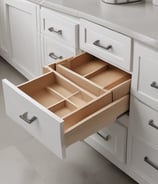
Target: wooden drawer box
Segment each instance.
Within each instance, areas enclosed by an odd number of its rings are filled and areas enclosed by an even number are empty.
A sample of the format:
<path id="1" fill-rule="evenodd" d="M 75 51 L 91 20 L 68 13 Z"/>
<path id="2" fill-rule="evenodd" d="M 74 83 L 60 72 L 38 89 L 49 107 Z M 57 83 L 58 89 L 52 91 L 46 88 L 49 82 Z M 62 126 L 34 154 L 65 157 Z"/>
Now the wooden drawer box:
<path id="1" fill-rule="evenodd" d="M 49 36 L 63 44 L 64 44 L 70 47 L 77 48 L 78 48 L 78 34 L 79 24 L 77 20 L 75 19 L 66 15 L 44 8 L 42 8 L 41 11 L 41 27 L 42 33 L 43 33 L 48 36 Z"/>
<path id="2" fill-rule="evenodd" d="M 35 79 L 25 83 L 17 87 L 15 86 L 5 79 L 3 81 L 3 85 L 6 109 L 7 114 L 16 122 L 22 126 L 31 134 L 61 158 L 65 157 L 65 148 L 75 142 L 83 139 L 106 126 L 109 122 L 113 122 L 120 115 L 128 110 L 129 106 L 130 75 L 107 64 L 104 62 L 88 54 L 84 54 L 74 58 L 68 59 L 58 63 L 52 67 L 48 65 L 47 70 L 49 72 Z M 105 82 L 103 85 L 92 81 L 86 78 L 86 76 L 102 72 L 102 69 L 106 73 L 104 77 Z M 71 63 L 73 67 L 68 68 L 64 63 Z M 64 76 L 60 70 L 60 68 L 64 69 Z M 66 76 L 71 76 L 69 80 Z M 76 74 L 77 70 L 80 74 Z"/>
<path id="3" fill-rule="evenodd" d="M 132 47 L 131 38 L 111 30 L 104 27 L 85 20 L 81 20 L 80 31 L 80 48 L 106 61 L 112 64 L 129 72 L 131 71 L 131 49 Z"/>

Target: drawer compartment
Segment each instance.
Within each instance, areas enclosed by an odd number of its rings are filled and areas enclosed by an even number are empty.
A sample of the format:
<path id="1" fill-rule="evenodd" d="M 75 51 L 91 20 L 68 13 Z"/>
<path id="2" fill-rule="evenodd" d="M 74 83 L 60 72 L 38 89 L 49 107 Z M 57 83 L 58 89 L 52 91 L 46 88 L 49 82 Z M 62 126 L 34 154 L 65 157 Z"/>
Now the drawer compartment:
<path id="1" fill-rule="evenodd" d="M 54 63 L 59 60 L 73 56 L 75 56 L 77 54 L 77 50 L 75 48 L 67 47 L 67 46 L 56 41 L 53 38 L 53 41 L 50 37 L 44 36 L 42 42 L 43 40 L 43 47 L 44 51 L 43 55 L 44 59 L 43 57 L 44 62 L 43 65 L 48 65 L 52 63 Z"/>
<path id="2" fill-rule="evenodd" d="M 157 70 L 158 66 L 158 52 L 155 50 L 147 47 L 136 42 L 134 46 L 134 59 L 133 72 L 132 93 L 144 102 L 158 111 L 158 74 Z"/>
<path id="3" fill-rule="evenodd" d="M 131 104 L 130 119 L 131 123 L 130 124 L 130 130 L 132 130 L 133 134 L 137 136 L 138 137 L 143 137 L 143 139 L 152 144 L 158 146 L 158 141 L 157 143 L 158 137 L 158 112 L 145 105 L 141 102 L 135 98 L 133 97 L 132 96 L 130 106 Z"/>
<path id="4" fill-rule="evenodd" d="M 77 21 L 73 18 L 57 12 L 44 8 L 42 8 L 41 11 L 41 25 L 42 31 L 45 35 L 50 36 L 60 42 L 70 47 L 74 48 L 78 48 L 78 33 L 79 25 Z"/>
<path id="5" fill-rule="evenodd" d="M 157 184 L 158 178 L 158 159 L 157 154 L 158 156 L 158 150 L 154 148 L 148 144 L 147 145 L 144 141 L 137 139 L 133 138 L 132 149 L 131 160 L 130 165 L 134 171 L 135 172 L 140 175 L 141 179 L 142 178 L 149 182 L 147 183 Z"/>
<path id="6" fill-rule="evenodd" d="M 77 141 L 81 140 L 98 131 L 114 120 L 120 115 L 128 110 L 129 102 L 129 89 L 130 85 L 125 85 L 124 82 L 130 83 L 129 78 L 121 84 L 113 86 L 110 90 L 104 89 L 88 80 L 83 77 L 79 81 L 73 82 L 68 79 L 55 70 L 57 66 L 52 65 L 54 68 L 50 68 L 51 65 L 47 68 L 51 71 L 37 78 L 20 85 L 17 87 L 5 79 L 3 81 L 3 85 L 6 109 L 7 114 L 16 122 L 25 128 L 28 132 L 45 145 L 58 156 L 62 159 L 65 155 L 65 148 Z M 118 90 L 119 94 L 119 98 L 113 98 L 113 90 L 121 87 L 122 91 Z M 87 89 L 84 85 L 89 87 Z M 16 104 L 16 110 L 14 107 Z M 82 83 L 84 83 L 83 88 Z"/>
<path id="7" fill-rule="evenodd" d="M 127 128 L 120 124 L 116 121 L 115 123 L 111 124 L 105 128 L 103 129 L 102 129 L 88 138 L 87 137 L 86 142 L 90 144 L 93 147 L 99 152 L 104 155 L 104 156 L 113 160 L 113 159 L 117 160 L 122 163 L 125 163 L 126 159 L 126 148 L 127 132 Z"/>
<path id="8" fill-rule="evenodd" d="M 83 50 L 93 54 L 94 55 L 114 65 L 127 71 L 131 71 L 131 38 L 101 26 L 88 21 L 82 19 L 81 21 L 80 32 L 80 46 Z"/>

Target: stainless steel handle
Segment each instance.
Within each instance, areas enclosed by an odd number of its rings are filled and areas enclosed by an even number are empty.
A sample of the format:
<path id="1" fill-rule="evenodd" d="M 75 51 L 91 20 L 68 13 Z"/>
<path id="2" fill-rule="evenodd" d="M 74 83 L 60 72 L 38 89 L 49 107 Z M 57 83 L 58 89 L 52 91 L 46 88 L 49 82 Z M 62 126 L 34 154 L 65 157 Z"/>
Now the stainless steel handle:
<path id="1" fill-rule="evenodd" d="M 38 117 L 34 116 L 33 117 L 29 119 L 28 116 L 28 112 L 23 113 L 25 114 L 19 115 L 19 117 L 27 123 L 29 124 L 33 123 L 33 120 L 34 122 L 37 118 Z"/>
<path id="2" fill-rule="evenodd" d="M 154 169 L 158 170 L 158 165 L 157 165 L 150 160 L 146 155 L 144 158 L 144 161 L 154 168 Z"/>
<path id="3" fill-rule="evenodd" d="M 154 81 L 149 85 L 152 87 L 158 89 L 158 85 L 156 81 Z"/>
<path id="4" fill-rule="evenodd" d="M 54 27 L 51 27 L 47 29 L 51 32 L 52 32 L 56 33 L 60 35 L 62 35 L 62 30 L 55 30 Z"/>
<path id="5" fill-rule="evenodd" d="M 49 57 L 51 57 L 53 59 L 57 60 L 58 59 L 62 59 L 64 57 L 62 56 L 57 56 L 55 53 L 51 52 L 53 53 L 49 53 Z"/>
<path id="6" fill-rule="evenodd" d="M 110 141 L 108 140 L 112 137 L 110 135 L 104 136 L 98 132 L 97 133 L 100 137 L 106 141 Z"/>
<path id="7" fill-rule="evenodd" d="M 108 45 L 107 47 L 103 46 L 100 44 L 100 40 L 97 40 L 93 42 L 93 46 L 94 45 L 103 49 L 108 50 L 112 49 L 112 45 Z"/>
<path id="8" fill-rule="evenodd" d="M 158 130 L 158 126 L 154 124 L 154 120 L 149 120 L 148 124 L 152 127 Z"/>

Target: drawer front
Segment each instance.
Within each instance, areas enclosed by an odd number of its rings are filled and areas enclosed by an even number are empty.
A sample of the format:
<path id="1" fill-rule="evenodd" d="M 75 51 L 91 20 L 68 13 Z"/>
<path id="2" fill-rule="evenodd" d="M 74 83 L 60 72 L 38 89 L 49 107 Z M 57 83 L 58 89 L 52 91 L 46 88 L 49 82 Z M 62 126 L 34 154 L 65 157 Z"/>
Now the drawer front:
<path id="1" fill-rule="evenodd" d="M 65 157 L 65 151 L 63 135 L 64 130 L 63 125 L 63 120 L 54 114 L 49 112 L 49 111 L 31 98 L 16 87 L 8 81 L 4 79 L 3 82 L 3 86 L 5 102 L 5 106 L 7 115 L 15 122 L 19 125 L 23 127 L 27 132 L 33 136 L 50 150 L 52 151 L 61 158 Z M 29 119 L 30 121 L 33 117 L 37 117 L 31 124 L 26 122 L 24 119 Z M 25 114 L 27 111 L 28 115 L 24 115 L 23 119 L 18 116 Z"/>
<path id="2" fill-rule="evenodd" d="M 106 128 L 103 129 L 99 131 L 95 134 L 90 137 L 92 139 L 104 149 L 106 153 L 107 154 L 111 156 L 115 157 L 115 159 L 122 163 L 125 163 L 126 157 L 126 148 L 127 132 L 127 128 L 121 125 L 116 121 L 116 122 L 112 124 Z M 99 149 L 96 151 L 100 151 Z"/>
<path id="3" fill-rule="evenodd" d="M 95 24 L 85 20 L 81 20 L 80 33 L 80 48 L 106 61 L 127 71 L 131 71 L 131 40 L 130 38 L 119 33 L 117 33 L 104 27 Z"/>
<path id="4" fill-rule="evenodd" d="M 59 60 L 73 56 L 74 56 L 78 53 L 77 52 L 75 48 L 71 48 L 58 43 L 59 42 L 57 42 L 53 40 L 49 37 L 46 37 L 46 35 L 43 39 L 43 45 L 44 49 L 43 47 L 44 52 L 43 54 L 44 58 L 43 59 L 43 63 L 44 65 L 48 65 L 52 63 L 54 63 Z"/>
<path id="5" fill-rule="evenodd" d="M 139 174 L 141 178 L 142 178 L 146 181 L 147 181 L 151 184 L 157 184 L 158 178 L 158 159 L 157 154 L 158 156 L 158 150 L 155 149 L 141 140 L 133 138 L 132 147 L 132 151 L 131 155 L 130 166 L 136 174 Z"/>
<path id="6" fill-rule="evenodd" d="M 78 22 L 67 16 L 44 8 L 42 8 L 41 11 L 41 24 L 42 32 L 45 34 L 50 36 L 58 41 L 67 45 L 74 48 L 78 48 L 78 32 L 79 26 Z"/>
<path id="7" fill-rule="evenodd" d="M 135 134 L 137 136 L 142 137 L 147 141 L 153 144 L 158 146 L 158 141 L 157 143 L 158 137 L 158 112 L 145 105 L 136 99 L 137 98 L 132 97 L 131 100 L 130 121 L 130 130 L 132 130 L 133 134 Z"/>
<path id="8" fill-rule="evenodd" d="M 135 53 L 134 58 L 135 62 L 134 63 L 134 74 L 133 81 L 132 85 L 135 93 L 133 93 L 139 97 L 137 98 L 143 99 L 141 100 L 147 103 L 154 108 L 158 110 L 158 74 L 157 70 L 158 66 L 158 54 L 156 51 L 152 50 L 147 47 L 140 45 L 142 44 L 136 43 L 134 46 L 135 50 L 134 48 Z"/>

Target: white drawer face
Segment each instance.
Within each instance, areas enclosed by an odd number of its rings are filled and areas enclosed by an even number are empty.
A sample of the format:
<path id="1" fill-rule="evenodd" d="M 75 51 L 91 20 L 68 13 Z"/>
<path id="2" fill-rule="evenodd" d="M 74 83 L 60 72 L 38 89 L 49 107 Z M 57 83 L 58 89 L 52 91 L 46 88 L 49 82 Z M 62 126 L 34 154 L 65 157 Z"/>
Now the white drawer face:
<path id="1" fill-rule="evenodd" d="M 142 138 L 154 145 L 157 145 L 158 147 L 158 112 L 154 110 L 143 104 L 135 98 L 133 97 L 132 96 L 130 103 L 131 106 L 130 111 L 130 130 L 132 130 L 133 134 L 137 136 L 144 137 Z"/>
<path id="2" fill-rule="evenodd" d="M 118 116 L 128 110 L 129 97 L 130 77 L 128 74 L 115 68 L 116 67 L 109 68 L 106 63 L 86 53 L 80 56 L 62 61 L 57 63 L 57 66 L 53 65 L 53 69 L 48 65 L 48 69 L 49 72 L 37 78 L 23 84 L 17 87 L 15 86 L 5 79 L 3 81 L 3 85 L 6 109 L 7 114 L 16 122 L 25 128 L 28 132 L 45 145 L 59 157 L 63 158 L 65 154 L 65 148 L 75 142 L 83 139 L 106 126 L 110 122 L 114 121 Z M 97 74 L 106 65 L 107 71 L 103 71 L 108 74 L 108 82 L 106 79 L 104 88 L 84 78 L 81 74 Z M 66 78 L 64 74 L 69 75 L 76 81 L 74 83 Z M 79 72 L 78 77 L 77 79 L 74 73 Z M 58 72 L 57 68 L 62 69 Z M 112 77 L 116 72 L 116 76 Z M 62 76 L 60 72 L 63 72 Z"/>
<path id="3" fill-rule="evenodd" d="M 65 16 L 67 15 L 62 15 L 56 12 L 43 8 L 41 10 L 41 24 L 42 32 L 47 35 L 50 36 L 60 42 L 66 44 L 66 45 L 74 48 L 78 48 L 78 30 L 79 24 L 75 21 L 69 17 Z"/>
<path id="4" fill-rule="evenodd" d="M 158 74 L 157 70 L 158 66 L 158 53 L 155 51 L 145 47 L 140 46 L 142 45 L 136 44 L 135 43 L 134 68 L 134 77 L 133 84 L 132 84 L 137 96 L 143 101 L 147 103 L 154 108 L 156 108 L 158 111 Z"/>
<path id="5" fill-rule="evenodd" d="M 135 172 L 140 175 L 140 177 L 152 184 L 157 184 L 158 178 L 158 150 L 157 150 L 153 148 L 149 145 L 142 141 L 134 138 L 133 140 L 132 147 L 131 161 L 130 165 L 134 171 Z"/>
<path id="6" fill-rule="evenodd" d="M 127 132 L 127 128 L 123 126 L 116 122 L 113 124 L 112 124 L 106 128 L 103 129 L 99 131 L 95 134 L 90 137 L 96 141 L 94 142 L 96 142 L 104 148 L 106 152 L 113 156 L 122 163 L 125 163 L 126 155 L 126 148 Z"/>
<path id="7" fill-rule="evenodd" d="M 112 64 L 124 69 L 124 70 L 129 71 L 131 70 L 131 40 L 130 38 L 119 33 L 117 33 L 104 27 L 95 24 L 85 20 L 81 20 L 80 33 L 80 43 L 81 49 L 82 49 Z"/>
<path id="8" fill-rule="evenodd" d="M 64 44 L 59 44 L 59 43 L 53 40 L 48 37 L 45 36 L 43 39 L 44 55 L 44 59 L 43 63 L 44 65 L 48 65 L 52 63 L 54 63 L 59 60 L 73 56 L 74 56 L 78 53 L 77 52 L 75 48 L 71 48 L 63 45 Z"/>

